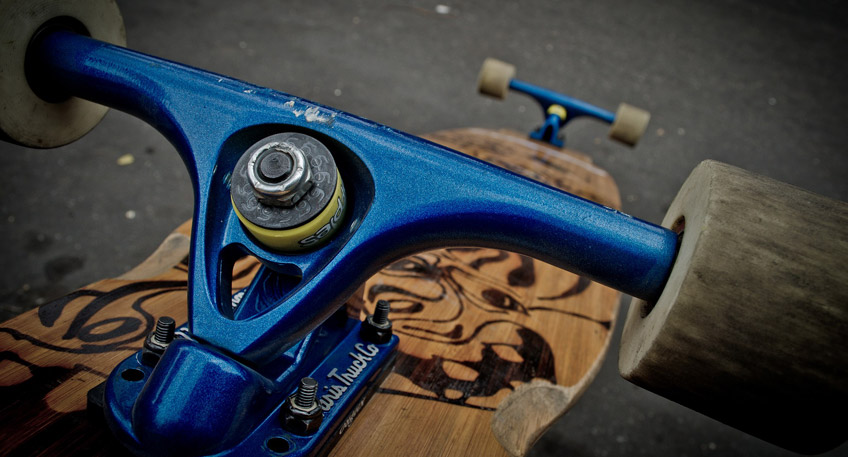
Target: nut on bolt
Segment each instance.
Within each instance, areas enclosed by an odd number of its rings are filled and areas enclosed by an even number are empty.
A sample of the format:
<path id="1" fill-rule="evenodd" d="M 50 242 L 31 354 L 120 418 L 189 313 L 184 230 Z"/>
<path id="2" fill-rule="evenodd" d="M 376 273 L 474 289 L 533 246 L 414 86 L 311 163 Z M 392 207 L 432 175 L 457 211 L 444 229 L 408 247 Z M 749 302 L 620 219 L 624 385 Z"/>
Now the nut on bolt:
<path id="1" fill-rule="evenodd" d="M 312 378 L 306 377 L 301 379 L 299 387 L 296 393 L 288 397 L 280 412 L 280 416 L 283 427 L 288 431 L 294 434 L 303 436 L 312 434 L 316 432 L 320 426 L 323 420 L 323 412 L 317 403 L 316 399 L 318 388 L 318 382 Z"/>
<path id="2" fill-rule="evenodd" d="M 382 344 L 389 342 L 392 336 L 392 324 L 388 317 L 390 310 L 390 303 L 385 300 L 379 300 L 376 305 L 374 314 L 367 316 L 360 329 L 360 336 L 364 339 L 373 343 Z"/>
<path id="3" fill-rule="evenodd" d="M 265 247 L 282 252 L 295 252 L 313 249 L 329 240 L 343 224 L 347 199 L 341 175 L 331 151 L 317 138 L 299 132 L 284 132 L 268 136 L 256 142 L 244 151 L 234 166 L 230 178 L 230 199 L 234 210 L 244 229 Z"/>
<path id="4" fill-rule="evenodd" d="M 142 363 L 149 366 L 155 366 L 167 347 L 175 336 L 175 323 L 174 319 L 168 316 L 162 316 L 157 321 L 155 329 L 146 338 L 142 351 Z"/>
<path id="5" fill-rule="evenodd" d="M 271 206 L 292 207 L 301 199 L 312 186 L 312 171 L 306 156 L 302 150 L 289 142 L 270 142 L 252 153 L 248 161 L 247 169 L 248 179 L 259 202 Z"/>

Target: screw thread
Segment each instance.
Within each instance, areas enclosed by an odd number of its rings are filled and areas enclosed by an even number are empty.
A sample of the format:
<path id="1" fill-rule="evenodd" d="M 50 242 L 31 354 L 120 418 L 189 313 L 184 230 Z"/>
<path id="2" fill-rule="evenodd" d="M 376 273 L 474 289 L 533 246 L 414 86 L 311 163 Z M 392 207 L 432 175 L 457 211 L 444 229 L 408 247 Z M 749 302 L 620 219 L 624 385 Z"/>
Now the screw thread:
<path id="1" fill-rule="evenodd" d="M 373 315 L 373 321 L 376 325 L 383 326 L 387 325 L 389 321 L 388 317 L 390 310 L 390 303 L 385 300 L 379 300 L 376 305 L 374 314 Z"/>
<path id="2" fill-rule="evenodd" d="M 301 378 L 301 381 L 294 402 L 297 407 L 304 409 L 310 409 L 314 404 L 318 388 L 318 383 L 315 379 L 308 377 Z"/>
<path id="3" fill-rule="evenodd" d="M 168 344 L 174 339 L 175 327 L 175 321 L 171 317 L 163 316 L 158 319 L 156 325 L 153 338 L 161 344 Z"/>

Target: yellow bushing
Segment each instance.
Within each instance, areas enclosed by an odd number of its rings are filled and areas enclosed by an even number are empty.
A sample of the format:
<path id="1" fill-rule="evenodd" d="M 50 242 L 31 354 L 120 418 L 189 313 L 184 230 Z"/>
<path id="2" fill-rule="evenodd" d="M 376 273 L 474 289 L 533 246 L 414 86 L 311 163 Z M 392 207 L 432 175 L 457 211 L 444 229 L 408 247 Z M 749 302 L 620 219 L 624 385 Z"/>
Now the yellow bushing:
<path id="1" fill-rule="evenodd" d="M 550 106 L 547 110 L 547 115 L 552 115 L 552 114 L 557 116 L 561 119 L 565 119 L 567 115 L 567 111 L 563 106 L 556 104 Z"/>
<path id="2" fill-rule="evenodd" d="M 290 252 L 305 250 L 319 245 L 324 241 L 329 239 L 338 229 L 344 216 L 346 208 L 346 195 L 341 177 L 337 172 L 336 186 L 332 197 L 326 207 L 312 219 L 298 226 L 282 230 L 267 229 L 259 226 L 246 219 L 238 210 L 235 204 L 231 201 L 234 211 L 243 225 L 261 244 L 274 250 Z"/>

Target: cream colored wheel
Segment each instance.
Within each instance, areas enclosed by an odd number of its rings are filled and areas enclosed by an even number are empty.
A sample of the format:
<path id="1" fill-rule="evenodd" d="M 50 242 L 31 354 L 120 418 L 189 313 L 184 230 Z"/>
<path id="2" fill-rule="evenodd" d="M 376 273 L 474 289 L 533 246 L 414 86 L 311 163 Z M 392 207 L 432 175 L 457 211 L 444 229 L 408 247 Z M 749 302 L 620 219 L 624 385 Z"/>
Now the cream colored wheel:
<path id="1" fill-rule="evenodd" d="M 83 136 L 101 120 L 107 111 L 106 107 L 73 97 L 57 103 L 47 102 L 34 93 L 28 83 L 25 71 L 25 60 L 27 47 L 32 37 L 43 24 L 55 18 L 72 18 L 83 25 L 92 38 L 122 46 L 126 44 L 124 24 L 114 0 L 0 0 L 0 10 L 2 14 L 0 21 L 0 137 L 26 146 L 40 148 L 57 147 L 71 142 Z"/>
<path id="2" fill-rule="evenodd" d="M 650 113 L 637 107 L 623 103 L 618 106 L 615 119 L 610 128 L 609 133 L 610 138 L 631 146 L 635 146 L 645 132 L 650 119 Z"/>
<path id="3" fill-rule="evenodd" d="M 515 66 L 493 58 L 487 58 L 484 62 L 478 77 L 478 89 L 480 93 L 494 97 L 504 99 L 509 89 L 510 80 L 515 77 L 516 71 Z"/>
<path id="4" fill-rule="evenodd" d="M 823 453 L 848 439 L 844 416 L 848 403 L 848 335 L 848 242 L 848 205 L 719 162 L 705 161 L 694 170 L 674 199 L 662 224 L 682 234 L 679 253 L 661 296 L 653 306 L 634 298 L 624 327 L 619 360 L 620 373 L 628 380 L 725 423 L 789 449 L 806 454 Z"/>

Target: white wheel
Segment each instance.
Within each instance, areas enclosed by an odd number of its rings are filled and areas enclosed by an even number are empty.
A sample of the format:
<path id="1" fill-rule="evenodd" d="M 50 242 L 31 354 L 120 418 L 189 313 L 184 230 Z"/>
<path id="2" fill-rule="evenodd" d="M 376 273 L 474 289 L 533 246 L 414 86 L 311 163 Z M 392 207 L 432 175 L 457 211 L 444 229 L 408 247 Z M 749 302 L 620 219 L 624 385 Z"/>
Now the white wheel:
<path id="1" fill-rule="evenodd" d="M 630 146 L 634 146 L 640 140 L 647 128 L 650 118 L 649 112 L 627 104 L 623 103 L 618 106 L 615 119 L 610 128 L 609 133 L 610 138 L 621 142 Z"/>
<path id="2" fill-rule="evenodd" d="M 510 80 L 515 76 L 516 72 L 515 66 L 493 58 L 487 58 L 484 62 L 478 77 L 478 89 L 480 93 L 501 99 L 505 98 L 509 88 Z"/>
<path id="3" fill-rule="evenodd" d="M 77 20 L 86 28 L 90 36 L 99 40 L 123 46 L 126 42 L 123 20 L 114 0 L 0 0 L 0 76 L 0 137 L 26 146 L 40 148 L 57 147 L 71 142 L 81 137 L 93 128 L 105 115 L 107 108 L 75 97 L 56 103 L 47 102 L 34 93 L 28 84 L 25 72 L 25 59 L 27 47 L 35 32 L 46 22 L 54 18 L 69 17 Z"/>

